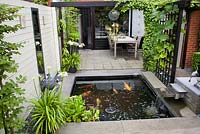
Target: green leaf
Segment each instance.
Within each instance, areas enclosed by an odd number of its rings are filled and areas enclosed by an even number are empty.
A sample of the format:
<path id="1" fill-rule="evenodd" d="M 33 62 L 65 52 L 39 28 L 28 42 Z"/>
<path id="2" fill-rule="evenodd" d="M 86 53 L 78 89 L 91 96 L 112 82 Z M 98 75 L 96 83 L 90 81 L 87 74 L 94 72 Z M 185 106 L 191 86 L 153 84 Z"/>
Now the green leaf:
<path id="1" fill-rule="evenodd" d="M 158 39 L 162 42 L 166 41 L 167 39 L 168 41 L 168 35 L 162 34 L 163 35 L 159 35 Z"/>
<path id="2" fill-rule="evenodd" d="M 182 28 L 181 29 L 181 33 L 185 34 L 186 32 L 186 30 Z"/>
<path id="3" fill-rule="evenodd" d="M 163 52 L 160 54 L 160 58 L 166 58 L 167 57 L 167 53 Z"/>

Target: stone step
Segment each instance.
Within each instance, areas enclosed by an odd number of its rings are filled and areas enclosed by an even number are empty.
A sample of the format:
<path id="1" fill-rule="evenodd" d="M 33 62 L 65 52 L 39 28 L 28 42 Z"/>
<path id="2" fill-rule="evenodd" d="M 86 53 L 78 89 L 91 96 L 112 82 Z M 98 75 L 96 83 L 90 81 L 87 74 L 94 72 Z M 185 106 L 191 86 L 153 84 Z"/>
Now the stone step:
<path id="1" fill-rule="evenodd" d="M 188 92 L 182 87 L 178 84 L 176 83 L 171 83 L 170 85 L 175 92 L 175 99 L 184 98 L 186 93 Z"/>
<path id="2" fill-rule="evenodd" d="M 158 96 L 167 97 L 174 97 L 174 93 L 161 82 L 152 72 L 146 71 L 148 72 L 142 72 L 142 76 L 146 79 L 144 79 L 147 83 L 148 85 L 152 87 L 155 92 Z"/>
<path id="3" fill-rule="evenodd" d="M 188 77 L 177 77 L 176 79 L 176 83 L 180 85 L 182 87 L 187 91 L 190 92 L 190 91 L 199 96 L 200 96 L 200 90 L 193 85 L 196 84 L 197 80 L 198 77 L 196 77 L 192 78 L 190 82 L 189 81 L 190 78 Z"/>
<path id="4" fill-rule="evenodd" d="M 187 93 L 187 91 L 182 87 L 178 84 L 176 83 L 171 83 L 170 86 L 172 86 L 172 87 L 176 92 L 181 93 Z"/>

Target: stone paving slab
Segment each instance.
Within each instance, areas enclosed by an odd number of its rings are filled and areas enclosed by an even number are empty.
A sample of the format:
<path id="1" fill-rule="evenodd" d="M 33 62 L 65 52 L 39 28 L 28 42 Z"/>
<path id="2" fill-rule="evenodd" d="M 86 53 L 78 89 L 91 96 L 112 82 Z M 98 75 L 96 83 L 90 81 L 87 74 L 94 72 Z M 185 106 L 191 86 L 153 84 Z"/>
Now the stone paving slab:
<path id="1" fill-rule="evenodd" d="M 167 130 L 154 130 L 146 132 L 125 132 L 122 134 L 200 134 L 199 131 L 200 133 L 200 128 L 193 128 L 191 129 L 181 129 Z"/>
<path id="2" fill-rule="evenodd" d="M 147 79 L 148 79 L 148 80 L 151 84 L 153 87 L 154 88 L 158 89 L 163 88 L 168 88 L 155 76 L 152 72 L 146 71 L 148 72 L 142 72 L 143 76 Z"/>
<path id="3" fill-rule="evenodd" d="M 64 126 L 61 130 L 61 134 L 199 134 L 200 132 L 200 119 L 196 117 L 194 118 L 175 118 L 155 119 L 134 120 L 116 121 L 110 121 L 94 122 L 74 123 L 69 123 L 65 128 Z"/>
<path id="4" fill-rule="evenodd" d="M 129 131 L 143 131 L 160 130 L 164 130 L 179 129 L 196 128 L 196 127 L 200 128 L 200 119 L 196 117 L 197 118 L 169 118 L 157 119 L 135 120 L 121 121 L 123 126 L 124 130 L 128 132 Z"/>
<path id="5" fill-rule="evenodd" d="M 162 95 L 160 96 L 164 97 L 174 97 L 174 93 L 161 82 L 152 72 L 146 71 L 148 72 L 142 72 L 142 74 L 146 81 L 153 89 L 158 96 Z"/>
<path id="6" fill-rule="evenodd" d="M 125 69 L 123 70 L 129 69 L 134 69 L 132 68 L 141 69 L 143 68 L 143 65 L 142 56 L 138 56 L 138 59 L 135 59 L 130 57 L 128 58 L 124 56 L 118 57 L 115 59 L 111 53 L 110 50 L 93 50 L 85 49 L 79 51 L 81 55 L 81 65 L 80 69 L 83 70 L 119 70 Z"/>
<path id="7" fill-rule="evenodd" d="M 71 123 L 66 126 L 66 127 L 61 129 L 61 134 L 123 134 L 123 128 L 121 122 L 115 121 L 111 121 L 107 122 L 92 122 L 76 123 Z"/>

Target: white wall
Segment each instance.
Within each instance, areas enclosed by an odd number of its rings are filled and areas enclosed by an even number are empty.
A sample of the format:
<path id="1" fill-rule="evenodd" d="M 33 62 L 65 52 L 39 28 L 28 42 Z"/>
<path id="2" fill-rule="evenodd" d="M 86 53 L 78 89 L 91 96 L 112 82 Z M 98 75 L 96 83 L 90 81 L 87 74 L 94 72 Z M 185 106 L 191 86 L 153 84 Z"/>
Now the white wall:
<path id="1" fill-rule="evenodd" d="M 180 67 L 181 59 L 182 50 L 184 41 L 184 34 L 182 31 L 180 34 L 179 45 L 178 52 L 177 63 L 177 67 Z M 182 23 L 181 28 L 182 29 L 184 29 L 185 28 L 185 24 L 187 23 Z M 183 17 L 186 18 L 186 12 L 184 9 L 183 13 Z"/>
<path id="2" fill-rule="evenodd" d="M 133 10 L 129 10 L 129 37 L 130 35 L 130 31 L 132 31 L 132 35 L 130 36 L 144 36 L 144 29 L 145 27 L 144 22 L 144 18 L 143 11 L 137 10 Z M 131 27 L 131 19 L 132 21 L 132 29 L 130 29 Z M 132 19 L 131 16 L 131 11 L 132 11 Z"/>
<path id="3" fill-rule="evenodd" d="M 23 86 L 26 90 L 26 92 L 25 97 L 29 99 L 35 97 L 36 97 L 36 95 L 34 87 L 32 78 L 35 77 L 36 79 L 36 85 L 39 90 L 38 72 L 35 46 L 33 30 L 32 22 L 31 7 L 38 8 L 39 14 L 41 33 L 43 49 L 44 60 L 45 66 L 45 70 L 47 73 L 47 66 L 51 66 L 51 72 L 54 76 L 56 73 L 60 68 L 59 52 L 59 48 L 56 19 L 55 9 L 50 7 L 39 5 L 34 4 L 32 3 L 19 0 L 0 0 L 0 4 L 7 4 L 14 7 L 21 6 L 25 7 L 19 11 L 19 15 L 25 16 L 24 22 L 25 26 L 24 28 L 19 30 L 15 33 L 10 34 L 6 36 L 5 40 L 12 42 L 21 43 L 23 42 L 24 47 L 20 49 L 21 55 L 14 56 L 14 59 L 16 59 L 16 62 L 19 63 L 19 68 L 17 73 L 11 76 L 12 77 L 18 76 L 20 74 L 27 76 L 27 80 L 25 84 Z M 19 24 L 20 22 L 18 17 L 14 21 L 10 22 L 6 22 L 6 23 L 13 24 Z M 27 108 L 26 108 L 23 113 L 23 117 L 27 116 L 29 112 Z M 43 17 L 44 18 L 44 22 L 46 23 L 43 23 Z M 27 106 L 28 104 L 29 103 L 24 104 Z"/>

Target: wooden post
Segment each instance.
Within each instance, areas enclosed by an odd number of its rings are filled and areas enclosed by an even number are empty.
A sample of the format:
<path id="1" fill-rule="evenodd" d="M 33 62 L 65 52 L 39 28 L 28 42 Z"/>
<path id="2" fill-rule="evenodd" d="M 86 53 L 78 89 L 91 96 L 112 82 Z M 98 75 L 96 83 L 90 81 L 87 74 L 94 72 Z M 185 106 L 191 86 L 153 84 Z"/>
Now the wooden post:
<path id="1" fill-rule="evenodd" d="M 50 8 L 52 0 L 48 0 L 48 5 Z"/>
<path id="2" fill-rule="evenodd" d="M 130 32 L 129 30 L 130 34 L 130 37 L 132 37 L 132 23 L 133 11 L 134 10 L 130 9 L 130 22 L 129 20 L 130 24 Z"/>
<path id="3" fill-rule="evenodd" d="M 64 35 L 63 28 L 60 29 L 61 45 L 61 51 L 63 47 L 64 49 Z M 62 20 L 62 8 L 59 8 L 59 20 Z"/>
<path id="4" fill-rule="evenodd" d="M 188 40 L 189 35 L 190 23 L 191 14 L 191 10 L 186 10 L 186 22 L 187 20 L 186 27 L 186 32 L 184 44 L 183 49 L 181 64 L 181 68 L 184 69 L 185 67 L 186 54 L 187 50 Z"/>
<path id="5" fill-rule="evenodd" d="M 90 24 L 91 28 L 91 37 L 92 49 L 95 49 L 95 7 L 91 7 L 90 9 L 91 15 L 90 21 L 91 19 L 91 26 Z"/>
<path id="6" fill-rule="evenodd" d="M 62 51 L 64 47 L 64 35 L 63 28 L 61 28 L 60 31 L 61 44 L 60 53 L 60 63 L 62 67 Z M 62 9 L 60 6 L 59 11 L 59 20 L 62 20 Z"/>

